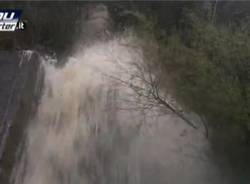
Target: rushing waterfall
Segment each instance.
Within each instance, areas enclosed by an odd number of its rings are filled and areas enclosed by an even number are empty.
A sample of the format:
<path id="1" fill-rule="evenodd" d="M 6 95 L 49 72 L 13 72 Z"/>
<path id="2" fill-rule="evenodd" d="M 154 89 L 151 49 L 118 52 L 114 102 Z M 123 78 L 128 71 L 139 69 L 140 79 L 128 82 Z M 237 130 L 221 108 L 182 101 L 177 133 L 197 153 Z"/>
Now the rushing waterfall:
<path id="1" fill-rule="evenodd" d="M 37 109 L 25 133 L 24 143 L 20 146 L 21 154 L 11 175 L 11 183 L 16 184 L 153 184 L 180 183 L 191 184 L 196 183 L 211 184 L 228 184 L 228 181 L 224 181 L 217 168 L 209 158 L 209 145 L 199 130 L 195 131 L 178 118 L 171 115 L 156 116 L 157 109 L 152 109 L 148 111 L 141 107 L 145 101 L 138 96 L 131 87 L 131 83 L 136 84 L 140 87 L 144 87 L 140 81 L 136 81 L 135 77 L 138 73 L 138 65 L 144 64 L 143 52 L 139 49 L 135 49 L 134 45 L 137 45 L 137 40 L 129 33 L 115 38 L 90 40 L 84 46 L 80 43 L 76 46 L 77 50 L 67 61 L 64 66 L 57 66 L 58 61 L 49 57 L 40 57 L 44 76 L 42 94 L 39 100 Z M 89 16 L 95 18 L 95 24 L 104 20 L 94 16 Z M 91 31 L 91 19 L 87 24 Z M 108 11 L 104 8 L 98 8 L 102 11 Z M 98 34 L 104 33 L 98 28 Z M 98 13 L 102 16 L 107 14 Z M 83 40 L 87 41 L 87 36 Z"/>
<path id="2" fill-rule="evenodd" d="M 61 68 L 55 67 L 55 62 L 44 61 L 44 66 L 45 74 L 43 94 L 39 103 L 38 110 L 27 131 L 27 138 L 23 158 L 19 164 L 15 183 L 33 184 L 80 183 L 101 180 L 107 172 L 111 169 L 109 165 L 104 166 L 104 162 L 110 162 L 110 159 L 116 159 L 117 155 L 111 152 L 112 147 L 120 141 L 126 136 L 128 138 L 133 135 L 124 135 L 132 132 L 121 132 L 121 126 L 129 129 L 130 126 L 134 126 L 141 121 L 140 116 L 135 116 L 134 112 L 128 112 L 124 113 L 117 118 L 118 110 L 122 102 L 117 99 L 121 96 L 128 97 L 125 93 L 129 91 L 118 85 L 121 85 L 110 78 L 114 76 L 126 80 L 127 74 L 123 75 L 124 71 L 119 71 L 124 68 L 132 72 L 130 63 L 140 59 L 137 53 L 131 53 L 129 49 L 118 43 L 123 41 L 120 39 L 115 39 L 104 43 L 102 42 L 96 43 L 89 47 L 84 49 L 73 57 L 69 58 L 65 66 Z"/>
<path id="3" fill-rule="evenodd" d="M 88 47 L 84 47 L 71 57 L 63 67 L 56 67 L 56 61 L 49 58 L 43 58 L 44 78 L 44 87 L 37 111 L 28 128 L 21 158 L 18 162 L 12 174 L 12 184 L 92 184 L 123 184 L 155 183 L 159 184 L 168 182 L 173 183 L 192 183 L 196 182 L 209 183 L 218 181 L 218 172 L 206 155 L 207 144 L 200 132 L 196 132 L 170 115 L 162 117 L 147 116 L 143 110 L 137 110 L 135 105 L 130 109 L 130 102 L 135 99 L 135 95 L 128 85 L 124 85 L 121 81 L 130 81 L 136 70 L 133 64 L 135 62 L 139 63 L 143 62 L 141 52 L 133 51 L 128 45 L 134 40 L 130 37 L 122 37 L 106 41 L 96 42 Z M 176 177 L 178 173 L 183 177 Z M 140 124 L 145 124 L 142 129 Z"/>

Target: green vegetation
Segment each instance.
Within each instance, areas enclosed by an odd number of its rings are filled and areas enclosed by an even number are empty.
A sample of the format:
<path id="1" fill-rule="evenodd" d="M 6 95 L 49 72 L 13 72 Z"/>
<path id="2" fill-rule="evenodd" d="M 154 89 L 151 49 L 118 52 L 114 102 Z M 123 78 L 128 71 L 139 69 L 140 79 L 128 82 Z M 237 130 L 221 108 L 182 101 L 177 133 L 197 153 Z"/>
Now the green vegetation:
<path id="1" fill-rule="evenodd" d="M 230 147 L 229 152 L 233 146 L 241 144 L 248 146 L 250 135 L 249 127 L 250 119 L 250 104 L 249 100 L 250 78 L 250 55 L 249 51 L 250 41 L 249 33 L 246 25 L 236 25 L 220 27 L 199 19 L 194 19 L 192 15 L 189 24 L 190 27 L 183 40 L 181 33 L 174 33 L 168 38 L 164 48 L 161 63 L 169 76 L 171 77 L 171 84 L 173 84 L 177 98 L 188 107 L 196 112 L 207 120 L 216 137 L 215 141 L 220 141 L 226 146 Z"/>
<path id="2" fill-rule="evenodd" d="M 182 18 L 177 26 L 166 29 L 159 28 L 156 23 L 151 21 L 155 19 L 150 18 L 145 21 L 145 17 L 141 16 L 136 16 L 140 21 L 139 26 L 135 27 L 140 36 L 146 41 L 148 49 L 152 46 L 148 40 L 154 38 L 159 46 L 154 53 L 157 57 L 152 56 L 152 51 L 146 58 L 152 57 L 158 66 L 156 74 L 161 80 L 162 89 L 167 93 L 171 93 L 186 110 L 193 111 L 200 115 L 206 121 L 209 132 L 209 137 L 215 150 L 219 153 L 221 153 L 235 163 L 239 164 L 248 164 L 250 160 L 248 158 L 250 139 L 250 45 L 250 26 L 247 16 L 242 20 L 224 24 L 215 24 L 206 14 L 189 10 L 185 12 Z"/>

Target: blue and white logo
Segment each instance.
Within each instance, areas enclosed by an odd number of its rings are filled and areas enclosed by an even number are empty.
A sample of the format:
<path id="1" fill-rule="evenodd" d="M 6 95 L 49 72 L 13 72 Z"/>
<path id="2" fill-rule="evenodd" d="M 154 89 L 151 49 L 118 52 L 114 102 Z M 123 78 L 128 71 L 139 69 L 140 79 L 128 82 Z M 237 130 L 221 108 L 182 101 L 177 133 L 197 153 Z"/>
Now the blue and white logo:
<path id="1" fill-rule="evenodd" d="M 11 31 L 20 30 L 24 29 L 25 25 L 23 21 L 22 23 L 20 20 L 20 18 L 22 11 L 20 10 L 15 10 L 8 9 L 4 10 L 0 10 L 0 31 Z"/>

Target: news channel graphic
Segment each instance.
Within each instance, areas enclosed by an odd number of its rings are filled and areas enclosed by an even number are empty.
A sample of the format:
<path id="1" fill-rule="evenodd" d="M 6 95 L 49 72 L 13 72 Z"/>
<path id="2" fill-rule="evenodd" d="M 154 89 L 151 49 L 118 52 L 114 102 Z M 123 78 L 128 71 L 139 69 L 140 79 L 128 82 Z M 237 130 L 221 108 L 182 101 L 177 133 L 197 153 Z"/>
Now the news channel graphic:
<path id="1" fill-rule="evenodd" d="M 20 19 L 22 12 L 22 10 L 6 9 L 0 9 L 0 31 L 7 32 L 13 32 L 19 30 L 24 30 L 26 25 L 25 21 L 21 21 Z"/>

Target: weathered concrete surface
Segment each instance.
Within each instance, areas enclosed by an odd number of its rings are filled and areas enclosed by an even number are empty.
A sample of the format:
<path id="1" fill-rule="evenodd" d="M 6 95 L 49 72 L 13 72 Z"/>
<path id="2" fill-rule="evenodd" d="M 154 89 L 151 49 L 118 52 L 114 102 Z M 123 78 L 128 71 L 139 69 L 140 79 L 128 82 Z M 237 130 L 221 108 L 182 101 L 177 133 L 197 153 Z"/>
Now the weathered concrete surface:
<path id="1" fill-rule="evenodd" d="M 14 51 L 1 51 L 0 54 L 0 183 L 8 184 L 8 178 L 10 175 L 12 167 L 15 161 L 16 153 L 18 146 L 21 141 L 23 132 L 25 127 L 32 112 L 35 108 L 33 108 L 35 104 L 38 97 L 35 94 L 35 87 L 37 83 L 37 72 L 39 68 L 39 60 L 37 54 L 32 54 L 31 51 L 22 52 Z"/>

